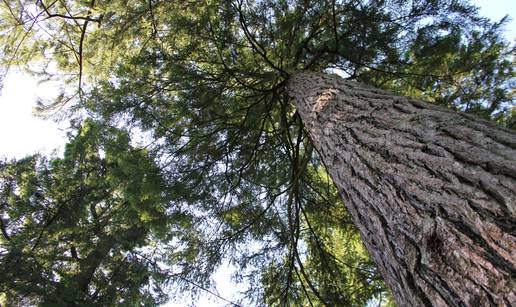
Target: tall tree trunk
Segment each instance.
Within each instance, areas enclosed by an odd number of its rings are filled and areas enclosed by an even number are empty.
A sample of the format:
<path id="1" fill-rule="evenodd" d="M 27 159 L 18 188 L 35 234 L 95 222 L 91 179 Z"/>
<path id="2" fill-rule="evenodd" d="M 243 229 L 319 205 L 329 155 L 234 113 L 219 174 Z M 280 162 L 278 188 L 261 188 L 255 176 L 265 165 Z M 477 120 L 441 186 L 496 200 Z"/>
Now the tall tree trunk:
<path id="1" fill-rule="evenodd" d="M 304 124 L 341 194 L 345 204 L 361 234 L 364 243 L 400 306 L 484 306 L 489 305 L 508 306 L 516 304 L 516 136 L 514 132 L 473 117 L 431 104 L 402 97 L 359 83 L 324 74 L 303 72 L 295 74 L 288 82 L 288 91 L 295 101 Z"/>
<path id="2" fill-rule="evenodd" d="M 109 235 L 101 235 L 99 238 L 99 242 L 94 250 L 93 250 L 83 259 L 79 260 L 79 273 L 74 277 L 76 289 L 88 296 L 89 287 L 94 275 L 115 244 L 116 240 L 113 236 Z"/>

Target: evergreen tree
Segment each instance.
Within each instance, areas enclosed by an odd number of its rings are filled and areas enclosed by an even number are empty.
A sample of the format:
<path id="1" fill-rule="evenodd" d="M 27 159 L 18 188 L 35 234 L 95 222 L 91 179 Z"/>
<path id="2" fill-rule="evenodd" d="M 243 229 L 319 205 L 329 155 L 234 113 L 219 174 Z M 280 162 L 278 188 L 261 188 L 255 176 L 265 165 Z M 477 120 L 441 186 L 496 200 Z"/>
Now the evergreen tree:
<path id="1" fill-rule="evenodd" d="M 326 171 L 319 148 L 315 147 L 285 86 L 297 70 L 337 72 L 345 77 L 482 116 L 510 126 L 513 121 L 514 87 L 513 50 L 501 37 L 502 22 L 493 24 L 478 16 L 475 8 L 462 0 L 380 1 L 266 1 L 203 1 L 194 3 L 161 1 L 112 1 L 108 3 L 65 1 L 45 5 L 40 0 L 33 10 L 24 9 L 28 4 L 21 1 L 4 9 L 5 18 L 18 26 L 11 33 L 3 29 L 4 59 L 22 64 L 36 53 L 54 53 L 43 58 L 79 75 L 79 98 L 73 104 L 109 121 L 124 122 L 150 132 L 154 141 L 150 147 L 159 158 L 159 164 L 187 221 L 181 226 L 189 231 L 176 232 L 178 241 L 169 253 L 169 261 L 181 271 L 180 285 L 208 286 L 210 273 L 225 260 L 238 266 L 237 279 L 249 281 L 248 298 L 274 305 L 298 304 L 361 305 L 384 291 L 375 268 L 356 245 L 357 233 Z M 41 31 L 31 31 L 31 24 L 39 26 L 53 39 L 41 39 Z M 74 94 L 73 90 L 56 103 L 61 104 Z"/>
<path id="2" fill-rule="evenodd" d="M 0 246 L 0 302 L 2 306 L 23 306 L 34 305 L 47 306 L 152 305 L 162 301 L 166 297 L 161 286 L 167 281 L 167 274 L 157 264 L 160 260 L 160 246 L 168 240 L 171 221 L 164 183 L 159 170 L 146 150 L 130 147 L 128 133 L 87 120 L 67 145 L 64 158 L 46 158 L 36 155 L 19 160 L 3 163 L 0 170 L 1 229 Z"/>
<path id="3" fill-rule="evenodd" d="M 289 82 L 289 91 L 296 99 L 297 109 L 322 156 L 367 247 L 393 292 L 396 301 L 402 306 L 437 305 L 466 306 L 509 305 L 516 299 L 514 287 L 515 265 L 514 248 L 516 241 L 513 230 L 516 208 L 516 134 L 512 131 L 498 127 L 477 118 L 454 112 L 441 107 L 395 95 L 355 82 L 346 82 L 338 78 L 310 73 L 296 74 Z"/>

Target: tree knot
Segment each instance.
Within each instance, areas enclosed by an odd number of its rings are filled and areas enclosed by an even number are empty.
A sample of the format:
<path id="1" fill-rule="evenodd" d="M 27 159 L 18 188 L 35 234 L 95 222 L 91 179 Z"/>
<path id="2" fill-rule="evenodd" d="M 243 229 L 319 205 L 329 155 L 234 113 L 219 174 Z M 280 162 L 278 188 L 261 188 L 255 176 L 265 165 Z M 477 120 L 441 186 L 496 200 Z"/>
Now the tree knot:
<path id="1" fill-rule="evenodd" d="M 338 90 L 333 88 L 329 88 L 325 90 L 317 97 L 317 99 L 314 105 L 313 110 L 316 114 L 320 113 L 323 109 L 327 107 L 329 102 L 331 102 L 337 94 Z"/>

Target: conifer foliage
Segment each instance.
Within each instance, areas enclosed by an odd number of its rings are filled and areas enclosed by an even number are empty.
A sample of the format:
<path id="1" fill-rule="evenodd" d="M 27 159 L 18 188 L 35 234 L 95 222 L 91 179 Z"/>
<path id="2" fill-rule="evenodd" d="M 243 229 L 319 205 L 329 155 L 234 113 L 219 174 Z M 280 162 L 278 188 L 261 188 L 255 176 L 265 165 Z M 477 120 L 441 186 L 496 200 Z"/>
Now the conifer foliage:
<path id="1" fill-rule="evenodd" d="M 62 94 L 50 103 L 40 106 L 40 112 L 65 110 L 79 128 L 71 140 L 64 158 L 32 157 L 2 164 L 2 231 L 0 257 L 5 272 L 0 291 L 8 302 L 63 300 L 61 304 L 112 304 L 121 300 L 131 304 L 157 304 L 165 297 L 160 285 L 172 286 L 167 291 L 211 291 L 210 276 L 221 264 L 235 265 L 234 280 L 247 286 L 236 304 L 265 303 L 269 305 L 362 306 L 370 302 L 393 303 L 376 267 L 361 244 L 360 237 L 287 90 L 287 82 L 299 69 L 332 74 L 476 115 L 514 128 L 514 48 L 502 38 L 503 20 L 495 24 L 480 16 L 467 0 L 341 0 L 308 1 L 286 0 L 183 1 L 152 0 L 134 1 L 17 0 L 0 3 L 0 42 L 0 64 L 4 67 L 22 66 L 47 79 L 57 78 L 66 84 Z M 128 128 L 142 132 L 148 141 L 144 150 L 130 146 Z M 28 215 L 38 216 L 25 225 L 21 221 Z M 20 271 L 11 263 L 20 263 Z"/>
<path id="2" fill-rule="evenodd" d="M 67 145 L 63 158 L 47 158 L 36 155 L 17 161 L 2 163 L 0 173 L 2 212 L 1 223 L 2 237 L 0 290 L 2 294 L 2 305 L 82 306 L 128 304 L 138 304 L 160 301 L 163 294 L 161 287 L 166 277 L 154 268 L 153 263 L 159 261 L 157 242 L 166 242 L 170 220 L 163 179 L 151 156 L 143 149 L 130 147 L 128 133 L 87 120 L 82 124 L 77 133 Z"/>

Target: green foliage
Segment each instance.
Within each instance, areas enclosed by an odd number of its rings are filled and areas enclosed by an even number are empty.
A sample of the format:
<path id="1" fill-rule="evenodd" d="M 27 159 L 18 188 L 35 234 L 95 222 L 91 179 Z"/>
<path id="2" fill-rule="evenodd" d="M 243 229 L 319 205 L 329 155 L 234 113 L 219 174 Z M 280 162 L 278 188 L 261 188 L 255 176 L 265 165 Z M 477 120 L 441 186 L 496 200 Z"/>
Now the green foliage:
<path id="1" fill-rule="evenodd" d="M 489 120 L 493 120 L 510 127 L 510 118 L 515 99 L 516 73 L 513 63 L 516 49 L 502 39 L 501 29 L 507 20 L 506 18 L 495 24 L 489 24 L 483 20 L 483 26 L 473 30 L 447 22 L 426 26 L 418 30 L 416 38 L 404 56 L 404 64 L 396 71 L 399 76 L 408 75 L 412 77 L 402 79 L 389 76 L 384 73 L 373 72 L 368 76 L 364 76 L 365 80 L 372 78 L 369 82 L 394 90 L 403 95 L 411 96 L 444 105 L 467 113 L 471 113 Z M 389 69 L 387 66 L 380 69 Z"/>
<path id="2" fill-rule="evenodd" d="M 87 124 L 80 131 L 81 142 L 71 142 L 65 158 L 47 167 L 63 176 L 60 194 L 71 195 L 86 188 L 93 192 L 84 202 L 123 202 L 126 206 L 105 226 L 110 232 L 124 226 L 123 235 L 112 234 L 120 248 L 127 250 L 151 245 L 146 234 L 169 239 L 161 259 L 172 269 L 178 291 L 210 287 L 210 275 L 221 263 L 228 262 L 236 266 L 235 280 L 249 285 L 244 302 L 266 303 L 270 305 L 303 305 L 362 306 L 381 297 L 392 303 L 376 269 L 359 241 L 358 231 L 353 225 L 286 92 L 285 85 L 291 72 L 304 69 L 333 72 L 403 94 L 442 104 L 514 127 L 514 50 L 501 36 L 502 22 L 493 24 L 478 16 L 474 7 L 461 0 L 296 1 L 292 0 L 230 1 L 66 1 L 56 2 L 45 10 L 41 1 L 35 6 L 23 0 L 1 8 L 6 18 L 0 29 L 0 40 L 5 43 L 2 64 L 27 63 L 35 59 L 57 64 L 59 72 L 75 72 L 86 86 L 78 90 L 80 99 L 70 100 L 90 116 L 114 124 L 135 127 L 149 133 L 152 141 L 147 148 L 155 157 L 174 206 L 173 223 L 159 205 L 164 183 L 154 184 L 147 171 L 159 173 L 144 150 L 115 151 L 116 144 L 127 141 L 127 135 L 113 132 L 117 137 L 98 136 L 86 139 L 86 135 L 103 135 L 104 127 Z M 62 223 L 75 231 L 78 219 L 89 214 L 86 209 L 72 211 Z M 33 195 L 33 186 L 16 190 L 17 195 Z M 40 182 L 41 172 L 33 170 L 34 175 L 24 175 Z M 40 280 L 53 280 L 51 275 L 38 275 L 35 284 Z M 141 286 L 147 280 L 125 276 Z M 20 169 L 31 163 L 30 159 L 15 165 Z M 33 240 L 33 234 L 27 234 L 20 242 Z M 109 288 L 115 282 L 105 279 L 103 285 Z M 17 259 L 39 259 L 23 254 Z M 40 30 L 32 30 L 31 22 Z M 126 296 L 129 302 L 137 297 Z"/>
<path id="3" fill-rule="evenodd" d="M 130 147 L 128 133 L 87 119 L 66 147 L 64 158 L 47 159 L 37 155 L 2 164 L 0 171 L 0 199 L 2 203 L 2 235 L 0 239 L 0 290 L 7 305 L 19 305 L 36 304 L 43 306 L 89 306 L 127 304 L 132 306 L 154 304 L 163 300 L 165 295 L 160 287 L 166 276 L 155 266 L 156 258 L 151 262 L 145 258 L 156 252 L 150 250 L 152 242 L 166 242 L 168 229 L 171 219 L 167 212 L 169 204 L 164 194 L 164 183 L 159 170 L 146 150 Z"/>

